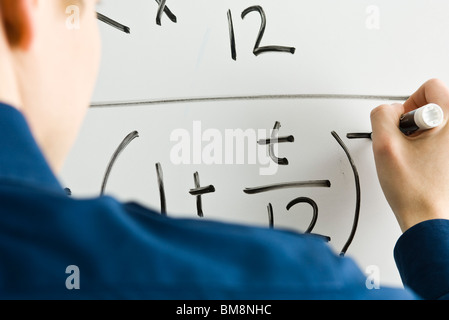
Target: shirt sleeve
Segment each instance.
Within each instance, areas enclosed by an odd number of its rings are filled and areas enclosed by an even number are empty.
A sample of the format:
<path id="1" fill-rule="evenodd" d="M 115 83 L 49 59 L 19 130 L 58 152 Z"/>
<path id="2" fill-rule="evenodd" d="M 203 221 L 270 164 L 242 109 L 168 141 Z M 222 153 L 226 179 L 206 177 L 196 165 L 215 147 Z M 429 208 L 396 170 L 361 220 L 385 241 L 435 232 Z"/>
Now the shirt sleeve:
<path id="1" fill-rule="evenodd" d="M 411 289 L 422 298 L 434 300 L 439 299 L 449 299 L 449 220 L 437 219 L 419 223 L 406 231 L 399 239 L 394 250 L 394 257 L 404 285 Z"/>

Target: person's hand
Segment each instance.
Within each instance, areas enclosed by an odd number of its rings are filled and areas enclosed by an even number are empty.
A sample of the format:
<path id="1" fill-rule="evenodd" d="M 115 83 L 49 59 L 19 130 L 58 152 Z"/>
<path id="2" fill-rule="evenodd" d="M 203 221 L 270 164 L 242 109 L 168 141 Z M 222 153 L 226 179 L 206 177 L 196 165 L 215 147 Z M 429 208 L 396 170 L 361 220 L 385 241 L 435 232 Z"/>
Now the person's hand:
<path id="1" fill-rule="evenodd" d="M 372 110 L 371 115 L 373 149 L 377 172 L 381 187 L 388 202 L 394 213 L 403 232 L 420 222 L 433 219 L 449 219 L 449 127 L 448 123 L 449 109 L 449 89 L 442 81 L 433 79 L 428 81 L 417 90 L 404 104 L 382 105 Z M 401 115 L 429 103 L 439 104 L 445 114 L 443 123 L 439 127 L 406 136 L 399 129 L 399 120 Z"/>

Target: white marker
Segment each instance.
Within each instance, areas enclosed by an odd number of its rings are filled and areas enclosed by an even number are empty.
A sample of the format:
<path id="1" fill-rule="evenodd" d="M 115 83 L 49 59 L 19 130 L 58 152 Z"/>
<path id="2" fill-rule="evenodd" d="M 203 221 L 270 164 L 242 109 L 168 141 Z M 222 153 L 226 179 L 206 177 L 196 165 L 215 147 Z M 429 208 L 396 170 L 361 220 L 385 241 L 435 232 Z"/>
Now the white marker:
<path id="1" fill-rule="evenodd" d="M 437 127 L 442 123 L 444 119 L 444 115 L 443 111 L 439 105 L 431 103 L 407 113 L 401 116 L 400 121 L 399 128 L 404 134 L 409 135 L 417 131 L 431 129 Z"/>
<path id="2" fill-rule="evenodd" d="M 402 115 L 400 118 L 399 128 L 405 135 L 409 135 L 413 133 L 418 131 L 431 129 L 437 127 L 442 124 L 444 119 L 444 115 L 443 111 L 439 105 L 431 103 Z M 372 139 L 372 133 L 348 133 L 347 136 L 348 139 Z"/>

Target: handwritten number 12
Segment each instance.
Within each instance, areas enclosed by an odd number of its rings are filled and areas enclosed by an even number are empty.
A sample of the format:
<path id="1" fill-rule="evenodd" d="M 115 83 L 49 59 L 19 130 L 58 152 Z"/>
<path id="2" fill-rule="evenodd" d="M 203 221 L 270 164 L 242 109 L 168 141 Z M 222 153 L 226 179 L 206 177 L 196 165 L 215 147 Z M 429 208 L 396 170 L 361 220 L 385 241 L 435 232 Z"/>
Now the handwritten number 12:
<path id="1" fill-rule="evenodd" d="M 244 19 L 248 13 L 255 11 L 259 13 L 261 18 L 261 25 L 256 41 L 253 51 L 254 55 L 258 56 L 259 54 L 267 52 L 285 52 L 289 53 L 294 54 L 296 50 L 294 47 L 289 47 L 273 45 L 267 46 L 260 46 L 265 31 L 266 25 L 266 16 L 264 11 L 261 6 L 251 6 L 243 11 L 240 18 Z M 228 10 L 227 16 L 228 16 L 229 33 L 230 37 L 231 55 L 232 59 L 235 60 L 237 59 L 235 37 L 233 23 L 232 15 L 231 10 Z"/>

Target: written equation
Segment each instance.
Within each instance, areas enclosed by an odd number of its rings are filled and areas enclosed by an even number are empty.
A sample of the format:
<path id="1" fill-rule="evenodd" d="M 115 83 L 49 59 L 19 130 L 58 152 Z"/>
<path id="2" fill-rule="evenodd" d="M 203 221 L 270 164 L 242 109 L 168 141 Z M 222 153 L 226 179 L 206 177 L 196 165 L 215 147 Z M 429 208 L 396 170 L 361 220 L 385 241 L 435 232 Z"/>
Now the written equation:
<path id="1" fill-rule="evenodd" d="M 290 181 L 244 188 L 242 192 L 249 196 L 262 193 L 269 193 L 275 190 L 305 188 L 331 188 L 332 184 L 330 180 L 309 180 L 305 181 Z M 280 143 L 294 143 L 295 139 L 293 135 L 279 136 L 281 123 L 277 121 L 271 131 L 271 136 L 267 139 L 260 139 L 256 142 L 259 148 L 265 148 L 271 162 L 277 166 L 289 166 L 288 158 L 279 156 L 276 146 Z M 347 157 L 353 171 L 356 195 L 356 202 L 352 229 L 345 244 L 340 253 L 344 255 L 353 241 L 357 228 L 360 213 L 361 193 L 360 181 L 357 167 L 347 147 L 338 134 L 332 130 L 331 135 L 343 150 Z M 186 190 L 188 194 L 195 198 L 198 217 L 202 218 L 205 216 L 201 198 L 208 194 L 218 192 L 226 192 L 226 190 L 217 190 L 213 184 L 200 185 L 200 174 L 198 171 L 193 173 L 193 188 Z M 114 166 L 120 155 L 134 139 L 139 137 L 138 131 L 131 131 L 121 142 L 113 154 L 107 166 L 103 179 L 100 192 L 101 196 L 105 193 L 108 181 Z M 286 204 L 286 209 L 289 211 L 296 205 L 301 203 L 310 205 L 313 211 L 311 221 L 305 233 L 312 233 L 318 218 L 318 205 L 314 200 L 308 197 L 298 197 L 293 199 Z M 158 162 L 155 165 L 157 176 L 157 181 L 160 199 L 160 213 L 167 216 L 167 207 L 162 164 Z M 267 203 L 268 223 L 270 228 L 274 228 L 274 209 L 272 203 Z M 351 139 L 358 138 L 366 138 L 368 135 L 349 133 L 346 136 Z M 329 236 L 316 234 L 315 235 L 322 237 L 327 241 L 331 240 Z M 67 191 L 70 196 L 71 192 L 68 187 Z"/>
<path id="2" fill-rule="evenodd" d="M 268 52 L 285 52 L 294 54 L 297 48 L 276 45 L 260 46 L 264 35 L 267 23 L 267 18 L 264 9 L 259 5 L 246 8 L 241 14 L 241 18 L 243 19 L 251 12 L 256 12 L 260 15 L 261 23 L 259 31 L 256 40 L 253 52 L 255 56 Z M 156 20 L 157 25 L 161 26 L 161 19 L 164 12 L 170 20 L 175 23 L 177 22 L 177 18 L 166 5 L 166 0 L 156 0 L 159 6 L 157 11 Z M 229 29 L 231 56 L 233 60 L 237 60 L 237 54 L 233 19 L 231 10 L 229 9 L 227 13 Z M 96 13 L 99 20 L 121 31 L 127 33 L 131 33 L 130 27 L 124 25 L 100 13 Z"/>
<path id="3" fill-rule="evenodd" d="M 257 34 L 253 52 L 257 56 L 263 53 L 270 52 L 283 52 L 293 54 L 296 52 L 296 48 L 292 46 L 268 45 L 261 45 L 267 25 L 267 16 L 264 8 L 260 5 L 253 5 L 243 10 L 240 15 L 242 21 L 249 13 L 253 12 L 258 13 L 260 17 L 260 28 Z M 158 26 L 162 26 L 162 18 L 164 15 L 173 23 L 178 23 L 178 18 L 177 17 L 168 6 L 166 0 L 155 0 L 157 7 L 155 22 Z M 370 5 L 366 7 L 365 15 L 367 15 L 365 23 L 365 27 L 370 30 L 380 30 L 380 10 L 378 6 L 374 5 Z M 236 35 L 232 10 L 228 9 L 226 13 L 228 22 L 231 56 L 233 60 L 237 60 Z M 125 33 L 131 33 L 131 28 L 98 12 L 96 13 L 99 20 Z M 72 14 L 68 19 L 68 25 L 74 21 L 72 10 L 67 11 Z"/>

